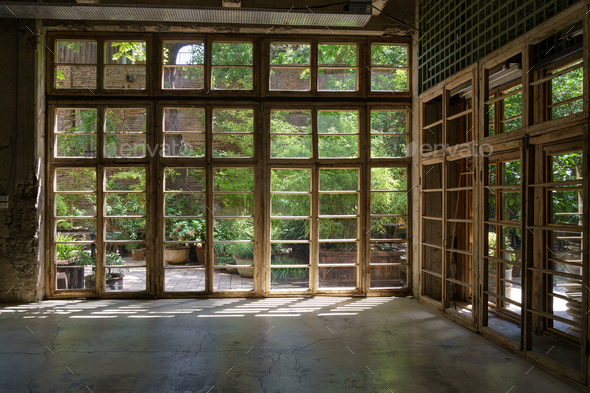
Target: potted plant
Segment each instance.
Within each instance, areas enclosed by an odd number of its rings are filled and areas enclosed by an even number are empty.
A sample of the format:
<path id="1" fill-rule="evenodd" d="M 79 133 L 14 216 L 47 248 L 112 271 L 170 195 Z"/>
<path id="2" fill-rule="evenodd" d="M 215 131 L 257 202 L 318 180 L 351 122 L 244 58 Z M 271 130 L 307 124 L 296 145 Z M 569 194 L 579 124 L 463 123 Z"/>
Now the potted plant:
<path id="1" fill-rule="evenodd" d="M 112 266 L 120 266 L 125 264 L 125 262 L 118 252 L 107 251 L 106 256 L 106 266 L 107 266 L 105 278 L 108 289 L 114 290 L 120 288 L 121 288 L 124 276 L 122 269 L 112 268 Z M 81 250 L 76 261 L 82 265 L 91 265 L 95 264 L 95 259 L 87 252 Z M 92 272 L 84 277 L 85 285 L 85 289 L 94 289 L 96 286 L 96 267 L 92 267 Z"/>
<path id="2" fill-rule="evenodd" d="M 240 275 L 244 277 L 251 278 L 253 277 L 254 269 L 254 262 L 253 243 L 236 243 L 231 246 L 230 252 L 233 256 L 236 265 L 238 265 L 237 270 Z M 249 265 L 247 266 L 239 266 L 241 265 Z"/>
<path id="3" fill-rule="evenodd" d="M 67 268 L 59 269 L 60 266 L 68 266 L 77 265 L 76 257 L 81 249 L 81 246 L 77 244 L 67 243 L 56 243 L 56 264 L 58 268 L 57 275 L 57 289 L 75 289 L 81 287 L 83 276 L 83 268 L 78 269 L 74 268 Z M 57 242 L 70 242 L 76 240 L 74 236 L 69 235 L 57 234 L 56 239 Z"/>
<path id="4" fill-rule="evenodd" d="M 190 243 L 204 238 L 205 228 L 204 220 L 194 219 L 187 219 L 174 222 L 171 228 L 167 228 L 167 239 L 176 242 L 166 244 L 164 255 L 165 261 L 169 264 L 178 264 L 185 263 L 189 260 L 191 247 Z M 197 253 L 197 257 L 199 260 L 199 251 L 202 251 L 201 256 L 204 260 L 204 252 L 203 248 L 198 246 L 200 243 L 196 247 Z"/>

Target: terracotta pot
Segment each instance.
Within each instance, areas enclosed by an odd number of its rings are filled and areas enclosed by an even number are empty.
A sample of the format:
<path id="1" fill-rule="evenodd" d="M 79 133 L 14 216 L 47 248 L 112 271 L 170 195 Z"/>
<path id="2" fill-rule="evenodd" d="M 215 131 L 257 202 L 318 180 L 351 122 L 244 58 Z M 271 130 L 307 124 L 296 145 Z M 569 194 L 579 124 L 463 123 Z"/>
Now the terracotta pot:
<path id="1" fill-rule="evenodd" d="M 145 250 L 143 249 L 135 249 L 132 255 L 132 259 L 135 260 L 143 260 L 145 257 Z"/>
<path id="2" fill-rule="evenodd" d="M 164 253 L 165 261 L 169 264 L 179 264 L 187 262 L 189 259 L 190 251 L 190 247 L 179 247 L 175 248 L 166 248 Z"/>

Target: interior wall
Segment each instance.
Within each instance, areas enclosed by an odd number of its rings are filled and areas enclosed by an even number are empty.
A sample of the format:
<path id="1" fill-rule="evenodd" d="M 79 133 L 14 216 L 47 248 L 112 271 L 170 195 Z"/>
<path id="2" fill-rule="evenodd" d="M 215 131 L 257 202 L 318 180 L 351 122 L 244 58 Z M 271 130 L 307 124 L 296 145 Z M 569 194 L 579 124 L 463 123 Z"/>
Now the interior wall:
<path id="1" fill-rule="evenodd" d="M 43 270 L 40 256 L 43 251 L 43 225 L 41 217 L 44 203 L 42 190 L 44 154 L 44 102 L 43 96 L 44 86 L 42 68 L 38 66 L 44 63 L 44 51 L 39 51 L 37 47 L 43 45 L 42 35 L 32 33 L 37 30 L 35 21 L 5 19 L 0 22 L 0 75 L 2 75 L 2 94 L 0 94 L 0 195 L 9 195 L 9 207 L 0 211 L 0 301 L 19 302 L 28 302 L 41 299 L 43 295 Z"/>

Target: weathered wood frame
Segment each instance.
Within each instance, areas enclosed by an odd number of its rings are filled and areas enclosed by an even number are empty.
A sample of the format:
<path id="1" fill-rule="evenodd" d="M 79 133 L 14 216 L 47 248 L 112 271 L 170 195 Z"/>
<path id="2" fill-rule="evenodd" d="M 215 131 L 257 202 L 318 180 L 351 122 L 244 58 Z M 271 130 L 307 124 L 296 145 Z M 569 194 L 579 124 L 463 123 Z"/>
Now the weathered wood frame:
<path id="1" fill-rule="evenodd" d="M 482 182 L 476 187 L 480 203 L 475 205 L 474 220 L 478 233 L 480 250 L 474 262 L 479 273 L 478 290 L 473 292 L 478 298 L 479 312 L 475 327 L 481 334 L 520 355 L 530 359 L 537 365 L 580 388 L 588 389 L 590 363 L 587 351 L 590 330 L 588 316 L 584 317 L 582 325 L 581 370 L 576 371 L 544 355 L 532 351 L 531 342 L 535 316 L 529 312 L 539 296 L 543 297 L 542 282 L 534 271 L 537 261 L 545 261 L 544 241 L 536 241 L 539 232 L 544 229 L 542 224 L 545 199 L 543 195 L 544 179 L 543 147 L 560 141 L 577 140 L 577 146 L 582 145 L 584 153 L 583 176 L 583 188 L 584 218 L 589 217 L 589 188 L 588 174 L 589 144 L 588 140 L 590 84 L 589 72 L 590 46 L 590 22 L 588 1 L 583 1 L 573 6 L 484 58 L 474 66 L 480 92 L 480 101 L 476 106 L 479 117 L 477 124 L 479 135 L 475 147 L 478 152 L 477 165 L 478 178 Z M 484 190 L 486 173 L 486 154 L 519 154 L 521 162 L 522 184 L 522 215 L 523 289 L 520 343 L 516 343 L 487 327 L 484 322 L 487 318 L 487 306 L 484 295 L 485 284 L 480 279 L 485 278 L 484 257 L 486 242 L 483 221 L 485 217 L 485 194 Z M 570 28 L 583 14 L 584 29 L 583 58 L 584 79 L 583 112 L 555 120 L 548 120 L 543 116 L 547 104 L 542 82 L 546 75 L 540 70 L 534 70 L 532 62 L 533 46 L 547 37 Z M 486 113 L 485 104 L 489 96 L 487 89 L 487 70 L 518 53 L 522 53 L 523 128 L 511 132 L 485 137 L 484 130 Z M 588 284 L 589 238 L 589 220 L 583 220 L 583 283 Z M 459 78 L 459 73 L 420 95 L 421 112 L 425 102 L 443 93 L 445 87 Z M 441 152 L 420 155 L 420 165 L 442 162 L 444 158 Z M 441 312 L 441 305 L 421 296 L 421 301 Z M 582 310 L 588 310 L 588 293 L 584 292 Z"/>

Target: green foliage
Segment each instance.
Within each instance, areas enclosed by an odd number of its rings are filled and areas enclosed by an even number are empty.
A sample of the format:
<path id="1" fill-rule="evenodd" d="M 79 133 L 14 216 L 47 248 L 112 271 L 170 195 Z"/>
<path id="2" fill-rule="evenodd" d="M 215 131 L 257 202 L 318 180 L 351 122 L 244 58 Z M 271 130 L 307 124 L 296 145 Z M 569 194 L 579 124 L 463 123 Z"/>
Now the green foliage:
<path id="1" fill-rule="evenodd" d="M 582 112 L 583 108 L 583 100 L 581 96 L 583 95 L 583 81 L 584 77 L 583 72 L 583 67 L 555 78 L 551 82 L 551 101 L 553 105 L 573 98 L 580 97 L 580 99 L 555 107 L 551 108 L 551 119 L 556 119 Z M 580 61 L 567 67 L 570 67 L 580 63 Z"/>
<path id="2" fill-rule="evenodd" d="M 252 43 L 213 43 L 212 50 L 212 88 L 226 90 L 251 90 L 253 87 L 253 75 L 251 67 L 241 67 L 244 66 L 250 66 L 253 64 L 252 51 Z"/>
<path id="3" fill-rule="evenodd" d="M 184 246 L 189 242 L 200 241 L 205 239 L 206 229 L 205 219 L 182 219 L 178 220 L 167 220 L 166 235 L 167 240 L 178 242 L 173 244 L 171 243 L 166 244 L 167 247 L 173 247 Z"/>
<path id="4" fill-rule="evenodd" d="M 72 258 L 76 256 L 80 249 L 80 245 L 75 244 L 61 243 L 57 243 L 55 249 L 56 247 L 56 260 L 67 260 Z M 61 234 L 56 234 L 56 242 L 70 242 L 76 240 L 74 236 L 67 235 Z"/>
<path id="5" fill-rule="evenodd" d="M 253 247 L 253 243 L 234 243 L 229 246 L 228 250 L 235 258 L 242 259 L 252 259 L 254 256 Z"/>
<path id="6" fill-rule="evenodd" d="M 115 64 L 138 64 L 145 63 L 146 59 L 146 42 L 109 42 L 110 46 L 119 50 L 116 53 L 112 54 L 111 59 L 106 63 Z"/>
<path id="7" fill-rule="evenodd" d="M 270 65 L 291 65 L 295 64 L 300 65 L 310 65 L 310 45 L 308 44 L 271 43 L 270 48 Z"/>
<path id="8" fill-rule="evenodd" d="M 403 67 L 408 67 L 408 55 L 407 46 L 375 44 L 371 46 L 371 65 L 376 66 Z"/>

